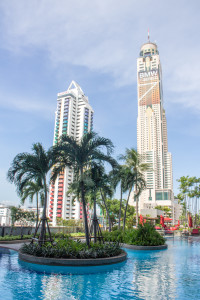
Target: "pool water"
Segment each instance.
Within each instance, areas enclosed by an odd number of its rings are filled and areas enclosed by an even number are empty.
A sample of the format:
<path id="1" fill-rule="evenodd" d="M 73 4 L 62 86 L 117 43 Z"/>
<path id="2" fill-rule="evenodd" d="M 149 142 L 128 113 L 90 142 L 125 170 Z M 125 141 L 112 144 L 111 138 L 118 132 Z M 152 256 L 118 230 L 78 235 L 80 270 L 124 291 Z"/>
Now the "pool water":
<path id="1" fill-rule="evenodd" d="M 18 253 L 12 250 L 0 248 L 0 299 L 4 300 L 17 299 L 15 300 L 28 299 L 49 299 L 53 300 L 88 299 L 182 299 L 200 299 L 200 240 L 197 236 L 181 239 L 174 239 L 172 238 L 167 241 L 168 249 L 160 251 L 136 251 L 126 250 L 128 254 L 128 261 L 116 265 L 97 267 L 80 267 L 77 275 L 77 269 L 69 267 L 51 267 L 29 264 L 18 261 Z"/>

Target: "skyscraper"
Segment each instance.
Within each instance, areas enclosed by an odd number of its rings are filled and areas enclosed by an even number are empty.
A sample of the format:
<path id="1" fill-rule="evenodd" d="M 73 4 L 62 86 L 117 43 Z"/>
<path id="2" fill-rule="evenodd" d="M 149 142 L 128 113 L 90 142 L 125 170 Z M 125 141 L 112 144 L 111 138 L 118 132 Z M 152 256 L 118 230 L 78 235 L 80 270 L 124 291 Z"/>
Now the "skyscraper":
<path id="1" fill-rule="evenodd" d="M 166 117 L 163 103 L 162 72 L 160 58 L 157 46 L 155 43 L 151 43 L 150 40 L 141 46 L 140 55 L 137 60 L 137 76 L 138 98 L 138 108 L 137 131 L 137 147 L 138 153 L 143 154 L 144 160 L 150 164 L 152 169 L 144 174 L 147 185 L 147 187 L 140 196 L 139 201 L 139 208 L 151 208 L 158 205 L 165 206 L 173 206 L 173 188 L 172 165 L 172 157 L 168 150 L 167 128 Z"/>
<path id="2" fill-rule="evenodd" d="M 89 104 L 88 99 L 84 94 L 80 86 L 73 80 L 66 92 L 58 93 L 57 100 L 57 109 L 55 115 L 55 121 L 54 138 L 53 145 L 57 144 L 58 140 L 61 135 L 68 135 L 72 136 L 78 140 L 80 140 L 84 134 L 92 130 L 93 124 L 93 110 Z M 77 219 L 82 218 L 82 209 L 81 204 L 76 200 L 74 203 L 71 195 L 67 195 L 68 188 L 73 179 L 73 172 L 71 168 L 66 167 L 63 173 L 61 173 L 55 182 L 55 184 L 52 184 L 50 188 L 49 205 L 49 217 L 53 224 L 56 225 L 56 218 L 60 217 L 63 219 Z"/>

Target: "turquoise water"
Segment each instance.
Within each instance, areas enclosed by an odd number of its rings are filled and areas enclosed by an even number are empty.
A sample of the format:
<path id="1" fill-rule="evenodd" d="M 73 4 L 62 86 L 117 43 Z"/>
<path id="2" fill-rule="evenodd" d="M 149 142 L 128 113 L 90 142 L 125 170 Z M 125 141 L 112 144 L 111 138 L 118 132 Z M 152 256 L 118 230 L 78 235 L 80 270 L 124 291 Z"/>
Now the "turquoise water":
<path id="1" fill-rule="evenodd" d="M 117 265 L 97 267 L 80 267 L 77 274 L 77 270 L 70 267 L 63 267 L 62 272 L 60 267 L 46 267 L 38 265 L 31 265 L 19 261 L 17 252 L 10 250 L 0 248 L 0 299 L 4 300 L 17 299 L 15 300 L 28 299 L 49 299 L 53 300 L 88 299 L 182 299 L 200 299 L 200 239 L 196 237 L 182 239 L 168 240 L 168 250 L 158 251 L 132 251 L 126 250 L 128 254 L 128 261 Z"/>

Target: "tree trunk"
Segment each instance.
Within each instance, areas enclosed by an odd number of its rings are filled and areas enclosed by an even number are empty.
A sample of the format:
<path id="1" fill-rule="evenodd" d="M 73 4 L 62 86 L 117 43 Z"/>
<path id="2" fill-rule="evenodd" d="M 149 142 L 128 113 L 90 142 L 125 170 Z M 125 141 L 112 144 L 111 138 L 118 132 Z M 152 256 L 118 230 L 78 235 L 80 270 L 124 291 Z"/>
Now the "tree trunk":
<path id="1" fill-rule="evenodd" d="M 120 227 L 121 223 L 120 225 L 121 221 L 121 215 L 122 201 L 122 186 L 121 184 L 121 188 L 120 199 L 120 205 L 119 216 L 118 229 L 120 229 L 121 225 Z"/>
<path id="2" fill-rule="evenodd" d="M 39 218 L 39 214 L 38 201 L 38 191 L 36 194 L 36 202 L 37 210 L 37 214 L 36 219 L 37 217 L 36 222 L 36 227 L 37 229 Z"/>
<path id="3" fill-rule="evenodd" d="M 125 230 L 126 216 L 128 206 L 130 195 L 132 189 L 132 185 L 130 189 L 129 190 L 129 191 L 126 204 L 124 215 L 123 226 L 123 232 Z"/>
<path id="4" fill-rule="evenodd" d="M 96 207 L 96 194 L 94 197 L 94 214 L 93 218 L 94 230 L 94 243 L 98 242 L 97 241 L 97 222 Z"/>
<path id="5" fill-rule="evenodd" d="M 43 244 L 45 241 L 46 227 L 45 229 L 47 219 L 46 216 L 47 200 L 47 191 L 46 178 L 44 178 L 44 186 L 45 196 L 44 203 L 43 214 L 41 220 L 41 231 L 39 239 L 39 244 Z"/>
<path id="6" fill-rule="evenodd" d="M 195 208 L 195 228 L 197 225 L 197 197 L 196 195 Z"/>
<path id="7" fill-rule="evenodd" d="M 187 196 L 185 196 L 185 217 L 187 223 Z"/>
<path id="8" fill-rule="evenodd" d="M 21 224 L 21 239 L 23 239 L 23 226 Z"/>
<path id="9" fill-rule="evenodd" d="M 109 226 L 109 232 L 111 232 L 111 221 L 108 208 L 106 203 L 105 198 L 103 194 L 102 190 L 100 190 L 101 196 L 105 207 L 108 218 Z"/>
<path id="10" fill-rule="evenodd" d="M 136 227 L 138 227 L 138 202 L 137 189 L 137 173 L 136 175 Z"/>
<path id="11" fill-rule="evenodd" d="M 83 174 L 83 170 L 81 170 L 81 197 L 83 207 L 84 219 L 85 227 L 86 243 L 89 248 L 90 244 L 89 237 L 88 222 L 87 217 L 86 205 L 84 191 L 84 184 L 82 180 Z"/>

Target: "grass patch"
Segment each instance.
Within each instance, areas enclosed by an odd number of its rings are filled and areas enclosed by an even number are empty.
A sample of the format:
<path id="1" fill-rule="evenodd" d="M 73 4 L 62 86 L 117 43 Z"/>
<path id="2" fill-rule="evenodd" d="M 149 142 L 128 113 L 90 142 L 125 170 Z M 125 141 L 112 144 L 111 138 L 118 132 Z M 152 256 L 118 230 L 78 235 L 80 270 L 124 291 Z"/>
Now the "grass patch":
<path id="1" fill-rule="evenodd" d="M 0 241 L 9 241 L 18 240 L 31 239 L 32 237 L 32 235 L 23 235 L 23 237 L 21 237 L 21 235 L 14 236 L 6 235 L 4 237 L 0 237 Z"/>
<path id="2" fill-rule="evenodd" d="M 83 232 L 79 232 L 77 233 L 70 233 L 70 236 L 75 237 L 85 237 L 85 233 Z"/>

